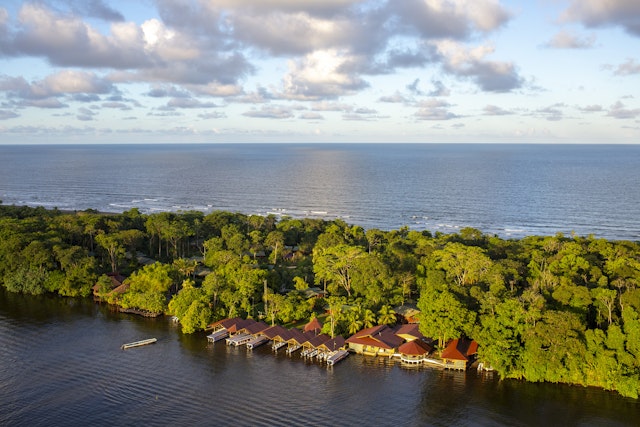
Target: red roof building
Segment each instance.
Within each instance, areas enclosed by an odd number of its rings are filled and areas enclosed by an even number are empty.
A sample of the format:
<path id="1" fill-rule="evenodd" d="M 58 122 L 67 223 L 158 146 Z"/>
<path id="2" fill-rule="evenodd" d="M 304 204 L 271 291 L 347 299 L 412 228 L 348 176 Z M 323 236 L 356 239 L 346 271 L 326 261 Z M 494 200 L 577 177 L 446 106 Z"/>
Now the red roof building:
<path id="1" fill-rule="evenodd" d="M 411 341 L 419 339 L 424 339 L 424 335 L 419 331 L 419 325 L 414 323 L 415 324 L 406 324 L 398 325 L 393 328 L 395 334 L 402 338 L 406 341 Z"/>
<path id="2" fill-rule="evenodd" d="M 260 321 L 247 325 L 243 330 L 243 332 L 245 332 L 255 336 L 256 335 L 265 330 L 269 328 L 269 325 L 261 321 Z"/>
<path id="3" fill-rule="evenodd" d="M 277 337 L 282 338 L 285 342 L 289 337 L 289 330 L 279 325 L 274 325 L 260 332 L 263 335 L 272 340 Z"/>
<path id="4" fill-rule="evenodd" d="M 463 370 L 467 368 L 468 364 L 473 360 L 477 351 L 478 345 L 476 341 L 463 338 L 455 339 L 450 341 L 442 352 L 441 357 L 443 361 L 445 368 L 455 369 L 459 369 Z"/>
<path id="5" fill-rule="evenodd" d="M 125 292 L 129 289 L 129 285 L 122 285 L 126 278 L 118 273 L 106 273 L 105 275 L 110 279 L 111 283 L 109 286 L 109 294 L 121 294 Z M 92 288 L 94 296 L 99 297 L 100 289 L 100 284 L 96 283 Z"/>
<path id="6" fill-rule="evenodd" d="M 315 333 L 316 335 L 320 334 L 321 331 L 323 326 L 321 322 L 316 318 L 318 317 L 314 317 L 304 328 L 304 332 L 307 332 L 311 331 Z"/>
<path id="7" fill-rule="evenodd" d="M 303 348 L 312 348 L 314 349 L 318 347 L 331 339 L 328 335 L 324 334 L 319 334 L 310 339 L 306 342 L 303 344 Z"/>
<path id="8" fill-rule="evenodd" d="M 383 355 L 390 356 L 394 354 L 399 346 L 403 343 L 404 339 L 396 335 L 392 329 L 386 325 L 380 325 L 362 330 L 350 337 L 346 341 L 350 350 L 360 354 L 371 355 Z"/>
<path id="9" fill-rule="evenodd" d="M 319 350 L 327 353 L 336 351 L 342 349 L 345 345 L 345 339 L 339 335 L 334 338 L 327 341 L 318 346 Z"/>

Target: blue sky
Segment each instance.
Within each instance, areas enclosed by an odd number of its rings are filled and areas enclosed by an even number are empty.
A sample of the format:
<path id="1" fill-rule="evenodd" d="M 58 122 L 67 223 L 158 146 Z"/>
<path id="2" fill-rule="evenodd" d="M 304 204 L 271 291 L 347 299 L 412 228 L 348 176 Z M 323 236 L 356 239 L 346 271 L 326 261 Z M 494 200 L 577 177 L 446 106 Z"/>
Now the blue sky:
<path id="1" fill-rule="evenodd" d="M 4 1 L 0 7 L 0 143 L 93 142 L 465 142 L 638 143 L 640 136 L 640 1 L 636 0 L 147 0 L 136 1 L 76 0 Z"/>

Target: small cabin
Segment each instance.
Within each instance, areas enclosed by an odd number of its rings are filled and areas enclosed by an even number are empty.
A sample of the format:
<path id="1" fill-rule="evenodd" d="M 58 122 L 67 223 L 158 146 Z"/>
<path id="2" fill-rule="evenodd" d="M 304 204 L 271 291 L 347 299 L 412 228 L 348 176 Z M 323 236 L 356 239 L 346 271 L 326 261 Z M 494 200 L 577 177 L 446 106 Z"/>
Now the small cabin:
<path id="1" fill-rule="evenodd" d="M 449 369 L 466 370 L 469 365 L 475 358 L 478 345 L 476 341 L 463 338 L 459 338 L 450 341 L 442 352 L 441 357 L 443 361 L 444 367 Z"/>
<path id="2" fill-rule="evenodd" d="M 361 354 L 374 356 L 379 355 L 391 356 L 395 353 L 397 348 L 404 342 L 403 338 L 397 336 L 391 328 L 386 325 L 380 325 L 362 330 L 348 338 L 346 341 L 350 351 Z"/>
<path id="3" fill-rule="evenodd" d="M 398 352 L 401 356 L 401 361 L 407 363 L 413 364 L 422 363 L 429 354 L 433 349 L 430 345 L 421 339 L 417 339 L 410 341 L 403 344 L 398 348 Z"/>

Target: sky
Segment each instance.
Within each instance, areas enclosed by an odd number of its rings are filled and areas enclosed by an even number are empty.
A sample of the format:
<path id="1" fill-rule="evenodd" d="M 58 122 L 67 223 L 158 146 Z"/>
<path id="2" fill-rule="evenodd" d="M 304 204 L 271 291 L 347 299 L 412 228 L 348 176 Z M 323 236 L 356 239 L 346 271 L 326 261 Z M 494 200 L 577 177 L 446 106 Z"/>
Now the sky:
<path id="1" fill-rule="evenodd" d="M 640 143 L 640 0 L 149 0 L 127 1 L 89 0 L 1 1 L 0 6 L 0 143 L 288 142 L 375 142 Z"/>

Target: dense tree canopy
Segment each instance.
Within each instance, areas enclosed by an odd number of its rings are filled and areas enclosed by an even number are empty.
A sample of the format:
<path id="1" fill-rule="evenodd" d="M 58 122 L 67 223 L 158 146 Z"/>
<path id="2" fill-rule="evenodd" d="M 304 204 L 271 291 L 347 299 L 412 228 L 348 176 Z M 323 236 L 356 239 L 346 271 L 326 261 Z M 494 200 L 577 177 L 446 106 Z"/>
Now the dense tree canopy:
<path id="1" fill-rule="evenodd" d="M 442 349 L 448 340 L 464 335 L 479 342 L 478 358 L 502 377 L 600 386 L 636 398 L 640 392 L 640 246 L 637 242 L 605 240 L 578 236 L 532 236 L 517 240 L 506 240 L 469 228 L 448 235 L 402 229 L 387 231 L 350 226 L 340 220 L 297 219 L 215 212 L 205 215 L 199 212 L 143 214 L 134 209 L 120 214 L 100 214 L 94 211 L 67 213 L 54 210 L 0 205 L 0 284 L 10 291 L 31 294 L 53 293 L 71 297 L 89 296 L 95 284 L 94 296 L 124 308 L 178 316 L 184 334 L 202 330 L 211 321 L 225 317 L 240 316 L 261 318 L 270 323 L 307 322 L 312 316 L 326 316 L 324 330 L 327 334 L 350 334 L 362 328 L 396 321 L 394 308 L 409 302 L 420 308 L 420 329 Z M 111 278 L 116 272 L 128 278 L 117 291 Z"/>

